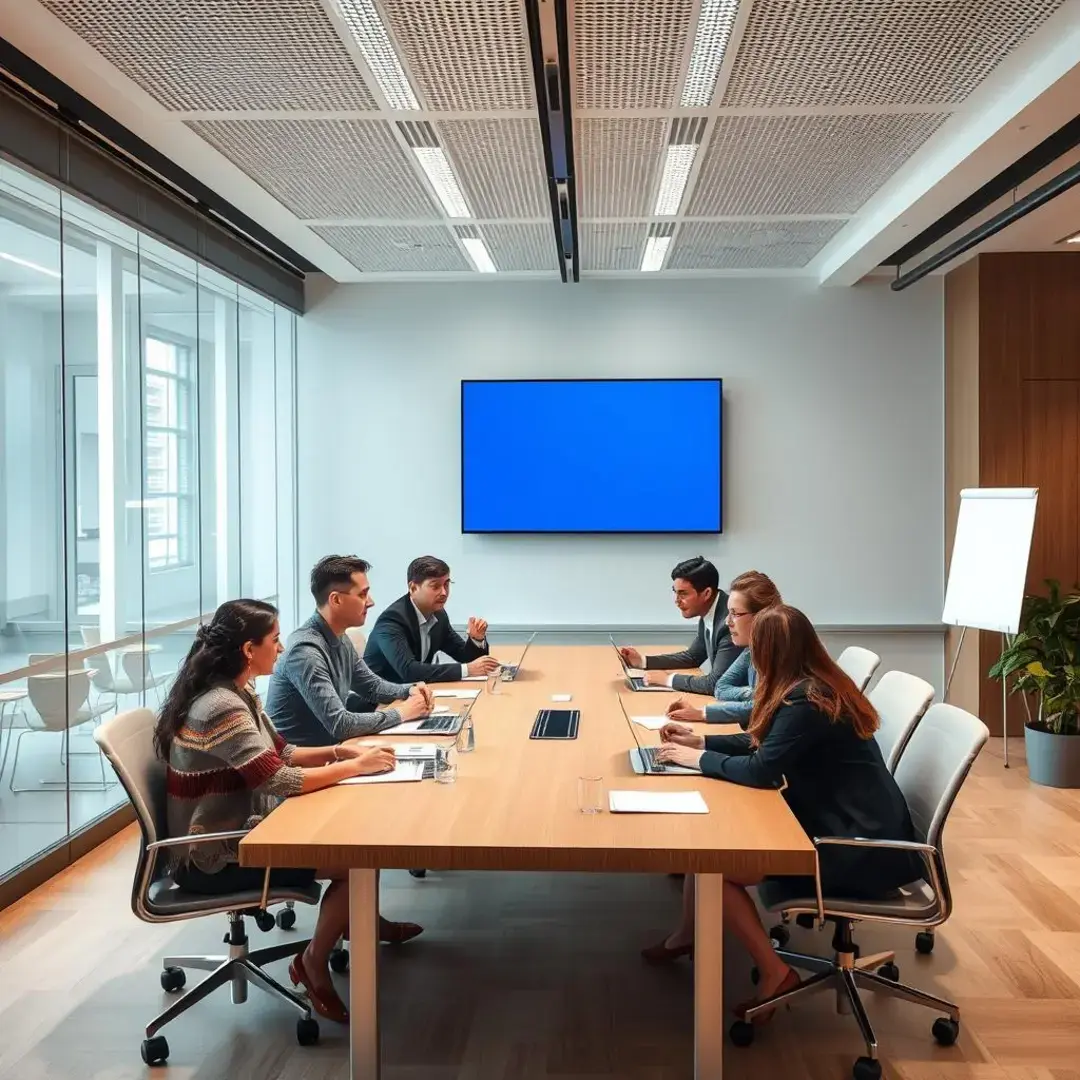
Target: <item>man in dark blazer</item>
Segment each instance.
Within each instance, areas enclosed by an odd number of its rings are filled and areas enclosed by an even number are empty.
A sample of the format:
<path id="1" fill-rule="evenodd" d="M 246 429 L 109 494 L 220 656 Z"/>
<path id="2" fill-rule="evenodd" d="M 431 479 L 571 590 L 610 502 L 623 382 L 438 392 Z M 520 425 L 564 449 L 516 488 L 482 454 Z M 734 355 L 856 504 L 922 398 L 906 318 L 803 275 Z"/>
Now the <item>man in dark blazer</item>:
<path id="1" fill-rule="evenodd" d="M 371 670 L 383 678 L 396 680 L 408 673 L 409 682 L 457 682 L 468 676 L 486 675 L 498 668 L 498 661 L 488 655 L 487 622 L 481 618 L 469 617 L 467 641 L 453 629 L 444 609 L 450 592 L 450 568 L 444 561 L 432 556 L 423 556 L 412 561 L 407 569 L 408 593 L 391 604 L 376 620 L 366 645 L 364 659 Z M 449 655 L 455 663 L 434 663 L 433 658 L 439 651 Z"/>
<path id="2" fill-rule="evenodd" d="M 732 643 L 727 623 L 727 594 L 719 588 L 719 576 L 714 564 L 699 556 L 677 564 L 671 573 L 675 601 L 684 618 L 698 620 L 696 637 L 688 649 L 668 654 L 644 655 L 637 649 L 626 647 L 619 650 L 629 667 L 645 669 L 645 683 L 693 693 L 712 694 L 716 683 L 743 649 Z M 702 667 L 708 662 L 708 672 L 697 676 L 667 672 L 681 668 Z"/>

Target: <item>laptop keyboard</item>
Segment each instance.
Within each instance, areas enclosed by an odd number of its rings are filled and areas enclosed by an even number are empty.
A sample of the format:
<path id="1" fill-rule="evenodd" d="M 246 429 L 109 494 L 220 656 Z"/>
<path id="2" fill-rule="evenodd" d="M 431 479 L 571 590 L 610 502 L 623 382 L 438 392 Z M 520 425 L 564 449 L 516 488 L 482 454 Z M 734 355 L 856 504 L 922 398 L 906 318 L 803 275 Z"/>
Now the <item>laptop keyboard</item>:
<path id="1" fill-rule="evenodd" d="M 452 714 L 442 716 L 427 718 L 419 724 L 418 730 L 426 732 L 452 731 L 456 724 L 458 717 Z"/>
<path id="2" fill-rule="evenodd" d="M 662 772 L 666 771 L 666 765 L 657 759 L 656 755 L 659 749 L 658 747 L 640 747 L 640 757 L 647 770 L 651 772 Z"/>

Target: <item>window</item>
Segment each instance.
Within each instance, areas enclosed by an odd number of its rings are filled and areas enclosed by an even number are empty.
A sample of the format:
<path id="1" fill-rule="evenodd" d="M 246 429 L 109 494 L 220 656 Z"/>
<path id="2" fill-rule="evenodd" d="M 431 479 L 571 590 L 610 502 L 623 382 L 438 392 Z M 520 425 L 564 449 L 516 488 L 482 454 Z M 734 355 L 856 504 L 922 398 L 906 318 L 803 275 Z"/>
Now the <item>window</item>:
<path id="1" fill-rule="evenodd" d="M 146 442 L 145 487 L 146 535 L 148 569 L 158 571 L 192 565 L 193 530 L 192 479 L 195 470 L 192 413 L 193 409 L 192 352 L 187 346 L 148 336 L 145 340 L 146 375 L 145 380 L 146 405 L 145 434 Z"/>

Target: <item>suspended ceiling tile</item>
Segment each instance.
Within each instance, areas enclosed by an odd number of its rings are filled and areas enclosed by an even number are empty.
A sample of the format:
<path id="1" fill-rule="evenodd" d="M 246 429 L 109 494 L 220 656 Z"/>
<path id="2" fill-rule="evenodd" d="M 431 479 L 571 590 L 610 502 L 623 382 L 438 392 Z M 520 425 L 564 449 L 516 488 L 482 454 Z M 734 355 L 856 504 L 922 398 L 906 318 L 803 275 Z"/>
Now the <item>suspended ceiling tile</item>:
<path id="1" fill-rule="evenodd" d="M 133 81 L 169 110 L 339 109 L 375 110 L 376 104 L 318 0 L 184 0 L 174 3 L 133 0 L 41 0 L 42 4 Z"/>
<path id="2" fill-rule="evenodd" d="M 430 0 L 382 0 L 381 6 L 403 62 L 415 86 L 430 110 L 488 112 L 535 108 L 535 92 L 526 25 L 521 0 L 455 0 L 451 3 L 435 3 Z"/>
<path id="3" fill-rule="evenodd" d="M 532 224 L 514 224 L 486 225 L 478 227 L 498 272 L 518 272 L 551 271 L 557 275 L 559 268 L 559 262 L 551 222 Z"/>
<path id="4" fill-rule="evenodd" d="M 761 223 L 749 222 L 685 222 L 676 236 L 665 268 L 675 270 L 778 269 L 802 269 L 846 223 L 840 220 L 823 221 L 796 221 Z"/>
<path id="5" fill-rule="evenodd" d="M 639 222 L 601 223 L 585 222 L 579 226 L 580 259 L 582 272 L 631 271 L 640 270 L 648 229 L 647 223 Z"/>
<path id="6" fill-rule="evenodd" d="M 575 107 L 582 109 L 613 109 L 670 108 L 674 103 L 679 86 L 681 66 L 695 7 L 693 0 L 576 0 L 573 6 L 573 27 L 576 63 L 576 88 Z"/>
<path id="7" fill-rule="evenodd" d="M 727 106 L 753 107 L 870 105 L 962 102 L 1024 38 L 1064 4 L 1065 0 L 755 0 L 722 102 Z"/>
<path id="8" fill-rule="evenodd" d="M 440 121 L 436 126 L 440 141 L 450 157 L 474 214 L 480 218 L 551 218 L 539 122 L 534 119 Z"/>
<path id="9" fill-rule="evenodd" d="M 722 116 L 715 120 L 711 139 L 689 203 L 688 216 L 761 215 L 855 213 L 874 192 L 946 119 L 943 114 L 907 114 L 897 115 L 801 116 Z"/>
<path id="10" fill-rule="evenodd" d="M 300 218 L 345 217 L 415 219 L 435 219 L 440 216 L 402 148 L 396 143 L 389 123 L 373 120 L 231 120 L 188 122 L 188 126 L 226 156 Z"/>
<path id="11" fill-rule="evenodd" d="M 577 166 L 580 216 L 584 218 L 611 217 L 641 217 L 651 213 L 651 199 L 666 137 L 667 123 L 664 119 L 627 118 L 623 119 L 586 119 L 578 122 L 575 143 Z"/>
<path id="12" fill-rule="evenodd" d="M 450 230 L 442 226 L 313 226 L 313 231 L 361 271 L 371 273 L 471 271 L 473 267 L 465 257 Z"/>

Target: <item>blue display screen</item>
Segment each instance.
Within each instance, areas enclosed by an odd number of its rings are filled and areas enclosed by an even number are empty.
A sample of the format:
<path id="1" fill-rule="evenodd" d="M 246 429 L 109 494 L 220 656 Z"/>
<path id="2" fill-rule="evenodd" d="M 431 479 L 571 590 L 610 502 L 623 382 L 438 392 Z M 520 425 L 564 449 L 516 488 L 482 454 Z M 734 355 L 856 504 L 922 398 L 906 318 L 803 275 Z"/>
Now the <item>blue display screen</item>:
<path id="1" fill-rule="evenodd" d="M 722 381 L 718 379 L 673 379 L 669 380 L 604 380 L 462 381 L 461 406 L 462 531 L 468 533 L 714 533 L 721 532 L 722 486 Z"/>

